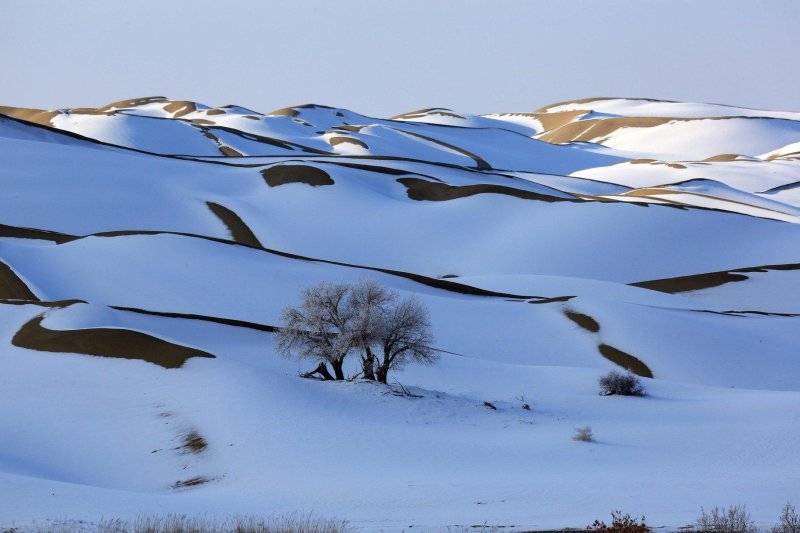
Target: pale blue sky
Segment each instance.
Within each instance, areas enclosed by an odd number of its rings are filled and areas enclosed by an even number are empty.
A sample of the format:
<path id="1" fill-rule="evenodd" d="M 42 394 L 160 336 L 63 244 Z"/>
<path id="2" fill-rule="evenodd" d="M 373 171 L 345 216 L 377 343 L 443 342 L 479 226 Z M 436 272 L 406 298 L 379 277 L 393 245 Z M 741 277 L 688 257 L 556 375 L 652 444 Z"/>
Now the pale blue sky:
<path id="1" fill-rule="evenodd" d="M 529 111 L 555 101 L 594 96 L 641 96 L 800 111 L 800 30 L 800 0 L 719 1 L 713 0 L 523 1 L 348 0 L 326 1 L 224 1 L 0 0 L 4 28 L 0 35 L 0 105 L 52 108 L 99 105 L 124 98 L 159 95 L 217 105 L 234 103 L 262 111 L 309 102 L 345 107 L 367 114 L 387 116 L 423 107 L 446 107 L 466 112 Z"/>

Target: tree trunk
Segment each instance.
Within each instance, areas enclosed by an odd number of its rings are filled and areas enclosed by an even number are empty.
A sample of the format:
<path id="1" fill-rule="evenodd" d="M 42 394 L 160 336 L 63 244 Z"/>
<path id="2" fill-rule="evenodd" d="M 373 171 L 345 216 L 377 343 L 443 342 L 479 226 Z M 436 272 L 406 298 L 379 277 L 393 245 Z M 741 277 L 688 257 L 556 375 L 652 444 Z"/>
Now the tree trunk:
<path id="1" fill-rule="evenodd" d="M 362 363 L 364 378 L 368 380 L 376 380 L 374 369 L 376 359 L 369 347 L 366 347 L 366 355 L 362 359 Z"/>
<path id="2" fill-rule="evenodd" d="M 343 367 L 343 359 L 338 361 L 331 361 L 331 365 L 334 371 L 335 376 L 336 380 L 344 380 Z"/>
<path id="3" fill-rule="evenodd" d="M 382 383 L 387 384 L 388 372 L 388 368 L 384 366 L 380 366 L 377 370 L 376 375 L 377 381 L 381 382 Z"/>
<path id="4" fill-rule="evenodd" d="M 303 377 L 308 378 L 312 377 L 315 373 L 321 375 L 324 380 L 332 380 L 334 379 L 328 370 L 324 362 L 321 362 L 315 370 L 303 374 Z"/>

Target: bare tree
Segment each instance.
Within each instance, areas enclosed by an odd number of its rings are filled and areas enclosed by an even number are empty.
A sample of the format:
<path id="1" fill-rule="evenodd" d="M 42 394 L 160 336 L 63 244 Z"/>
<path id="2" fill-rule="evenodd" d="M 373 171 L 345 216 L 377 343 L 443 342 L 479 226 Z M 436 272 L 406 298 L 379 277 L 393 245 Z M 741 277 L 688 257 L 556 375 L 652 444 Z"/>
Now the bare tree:
<path id="1" fill-rule="evenodd" d="M 344 379 L 343 362 L 352 351 L 360 351 L 362 371 L 365 378 L 386 383 L 390 369 L 398 369 L 411 361 L 431 365 L 439 356 L 431 347 L 433 341 L 427 310 L 413 295 L 400 301 L 396 291 L 380 286 L 377 282 L 368 279 L 352 284 L 333 284 L 324 282 L 302 290 L 300 307 L 285 307 L 282 314 L 283 324 L 277 333 L 277 349 L 284 355 L 318 360 L 320 365 L 305 376 L 319 374 L 325 379 Z M 328 371 L 327 364 L 331 365 L 334 375 Z"/>
<path id="2" fill-rule="evenodd" d="M 358 317 L 356 309 L 351 300 L 351 289 L 349 285 L 323 282 L 301 291 L 301 303 L 299 307 L 285 307 L 282 313 L 283 326 L 277 332 L 277 350 L 287 356 L 315 359 L 321 362 L 316 370 L 308 374 L 319 373 L 326 379 L 332 379 L 325 364 L 330 363 L 337 380 L 344 380 L 343 364 L 346 356 L 360 344 L 359 331 L 357 327 Z"/>
<path id="3" fill-rule="evenodd" d="M 372 279 L 363 279 L 352 286 L 352 295 L 350 300 L 356 318 L 355 323 L 356 331 L 355 335 L 362 351 L 361 356 L 362 371 L 365 379 L 372 380 L 376 379 L 375 371 L 378 366 L 378 360 L 372 349 L 377 340 L 378 334 L 387 315 L 388 311 L 398 298 L 396 293 L 380 285 Z"/>
<path id="4" fill-rule="evenodd" d="M 387 383 L 389 370 L 402 368 L 405 364 L 411 361 L 423 364 L 433 364 L 438 358 L 438 354 L 431 347 L 433 341 L 427 309 L 412 295 L 388 307 L 384 312 L 378 328 L 375 332 L 374 343 L 379 347 L 382 354 L 376 369 L 376 379 L 383 383 Z"/>

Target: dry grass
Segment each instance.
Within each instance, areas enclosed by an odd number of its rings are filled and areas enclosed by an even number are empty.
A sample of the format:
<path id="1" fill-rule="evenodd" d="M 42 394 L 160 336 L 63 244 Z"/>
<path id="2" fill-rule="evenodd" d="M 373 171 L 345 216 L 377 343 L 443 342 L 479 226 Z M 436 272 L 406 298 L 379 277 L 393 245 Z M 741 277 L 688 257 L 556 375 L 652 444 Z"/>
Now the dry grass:
<path id="1" fill-rule="evenodd" d="M 353 530 L 346 521 L 319 518 L 313 514 L 301 514 L 293 513 L 267 519 L 254 517 L 236 517 L 220 520 L 199 516 L 190 516 L 182 514 L 170 514 L 163 516 L 142 516 L 130 522 L 118 519 L 102 521 L 98 524 L 90 524 L 81 522 L 65 524 L 50 524 L 29 529 L 25 528 L 2 529 L 2 533 L 213 533 L 347 533 Z"/>

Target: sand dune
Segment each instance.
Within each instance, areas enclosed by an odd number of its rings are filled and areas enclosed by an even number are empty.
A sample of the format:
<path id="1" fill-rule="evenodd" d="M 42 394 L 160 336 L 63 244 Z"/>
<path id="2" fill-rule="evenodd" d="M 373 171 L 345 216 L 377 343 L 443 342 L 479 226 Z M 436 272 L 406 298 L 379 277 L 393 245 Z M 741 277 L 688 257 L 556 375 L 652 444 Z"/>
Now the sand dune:
<path id="1" fill-rule="evenodd" d="M 155 96 L 117 101 L 100 107 L 51 110 L 0 108 L 0 401 L 0 448 L 0 529 L 24 526 L 47 514 L 96 522 L 98 517 L 157 512 L 222 515 L 311 508 L 326 516 L 342 516 L 364 531 L 464 529 L 453 524 L 500 524 L 527 530 L 584 526 L 624 502 L 670 530 L 689 522 L 699 506 L 743 502 L 762 518 L 792 495 L 794 479 L 779 474 L 797 465 L 800 336 L 800 157 L 800 114 L 646 99 L 595 98 L 557 103 L 537 110 L 480 115 L 434 107 L 380 119 L 342 108 L 305 104 L 261 114 L 258 110 Z M 302 289 L 320 282 L 352 283 L 367 277 L 428 308 L 438 362 L 395 370 L 387 387 L 358 378 L 358 356 L 349 354 L 345 369 L 352 381 L 333 383 L 300 378 L 319 361 L 281 357 L 274 341 L 285 306 L 298 304 Z M 597 379 L 615 369 L 639 374 L 648 393 L 645 398 L 600 397 Z M 597 443 L 572 442 L 575 426 L 592 425 Z M 629 483 L 652 475 L 659 464 L 659 484 Z M 680 488 L 665 504 L 663 486 Z"/>

